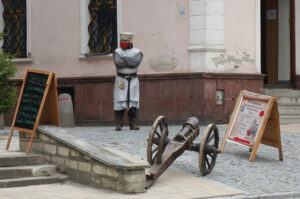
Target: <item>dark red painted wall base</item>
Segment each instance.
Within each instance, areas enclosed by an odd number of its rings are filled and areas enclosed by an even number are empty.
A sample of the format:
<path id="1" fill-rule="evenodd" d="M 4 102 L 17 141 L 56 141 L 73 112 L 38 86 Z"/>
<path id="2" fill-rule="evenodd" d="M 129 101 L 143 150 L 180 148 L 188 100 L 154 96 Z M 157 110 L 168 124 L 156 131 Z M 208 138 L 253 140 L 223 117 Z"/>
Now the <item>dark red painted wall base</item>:
<path id="1" fill-rule="evenodd" d="M 227 122 L 232 110 L 239 92 L 244 89 L 255 92 L 259 92 L 263 87 L 263 81 L 264 75 L 244 74 L 218 74 L 196 73 L 189 73 L 185 74 L 174 74 L 140 75 L 140 108 L 138 112 L 138 120 L 140 124 L 152 124 L 155 119 L 160 115 L 166 116 L 168 123 L 181 123 L 191 116 L 196 116 L 203 122 L 215 121 L 220 122 Z M 114 77 L 84 77 L 80 78 L 59 78 L 58 82 L 59 88 L 74 87 L 74 103 L 75 117 L 78 124 L 89 124 L 93 125 L 100 124 L 113 124 L 114 119 L 113 104 L 113 89 Z M 216 90 L 224 90 L 224 106 L 216 105 Z"/>
<path id="2" fill-rule="evenodd" d="M 207 123 L 212 121 L 220 123 L 228 122 L 228 120 L 240 91 L 245 89 L 254 92 L 259 92 L 263 87 L 263 81 L 264 75 L 250 74 L 240 74 L 188 73 L 184 74 L 161 74 L 139 75 L 140 83 L 140 107 L 138 111 L 138 124 L 152 124 L 159 115 L 165 115 L 169 124 L 182 124 L 188 117 L 197 116 L 202 124 Z M 77 125 L 110 125 L 114 124 L 113 98 L 113 91 L 114 77 L 109 77 L 89 77 L 67 78 L 58 78 L 58 88 L 59 92 L 69 92 L 73 97 L 75 119 Z M 216 105 L 216 90 L 224 90 L 224 105 Z M 8 126 L 12 117 L 9 116 L 5 119 Z M 128 119 L 126 115 L 125 121 Z"/>

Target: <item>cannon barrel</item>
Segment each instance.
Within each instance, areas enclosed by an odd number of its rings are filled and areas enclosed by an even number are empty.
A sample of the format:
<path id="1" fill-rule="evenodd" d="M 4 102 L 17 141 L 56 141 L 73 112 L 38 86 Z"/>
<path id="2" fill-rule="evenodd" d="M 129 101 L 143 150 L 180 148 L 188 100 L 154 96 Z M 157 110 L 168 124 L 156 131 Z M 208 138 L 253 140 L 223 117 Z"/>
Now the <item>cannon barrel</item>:
<path id="1" fill-rule="evenodd" d="M 178 141 L 187 141 L 191 136 L 193 140 L 199 135 L 197 134 L 196 136 L 195 132 L 198 128 L 198 124 L 199 122 L 197 118 L 195 117 L 189 117 L 185 123 L 184 123 L 182 128 L 178 134 L 173 138 L 173 140 Z"/>
<path id="2" fill-rule="evenodd" d="M 183 125 L 179 133 L 176 134 L 172 140 L 170 138 L 166 137 L 164 141 L 164 146 L 165 146 L 172 141 L 183 142 L 187 140 L 192 136 L 192 140 L 193 140 L 199 135 L 194 133 L 196 132 L 194 131 L 198 130 L 198 119 L 195 117 L 191 117 L 186 120 L 186 121 Z M 160 137 L 155 137 L 157 138 L 153 138 L 152 142 L 158 145 L 160 140 Z M 198 149 L 199 151 L 199 148 Z"/>

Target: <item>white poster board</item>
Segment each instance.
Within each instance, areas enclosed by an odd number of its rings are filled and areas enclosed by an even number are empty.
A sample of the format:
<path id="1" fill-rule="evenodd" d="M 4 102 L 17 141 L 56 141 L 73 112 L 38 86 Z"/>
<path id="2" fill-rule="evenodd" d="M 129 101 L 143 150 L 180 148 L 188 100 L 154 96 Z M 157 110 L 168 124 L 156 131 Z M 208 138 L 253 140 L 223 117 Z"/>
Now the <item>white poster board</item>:
<path id="1" fill-rule="evenodd" d="M 228 139 L 239 143 L 248 146 L 252 147 L 256 140 L 257 136 L 257 132 L 259 131 L 264 114 L 266 108 L 267 102 L 259 101 L 257 101 L 253 99 L 247 99 L 244 95 L 240 105 L 235 118 L 233 122 L 232 129 L 230 132 Z"/>

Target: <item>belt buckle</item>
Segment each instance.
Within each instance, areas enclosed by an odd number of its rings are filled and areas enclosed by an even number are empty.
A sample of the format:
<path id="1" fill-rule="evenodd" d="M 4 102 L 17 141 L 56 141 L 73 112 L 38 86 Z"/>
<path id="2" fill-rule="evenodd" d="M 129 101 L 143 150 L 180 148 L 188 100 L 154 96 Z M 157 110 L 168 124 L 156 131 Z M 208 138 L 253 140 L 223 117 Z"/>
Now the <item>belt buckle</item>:
<path id="1" fill-rule="evenodd" d="M 130 78 L 129 74 L 128 76 L 127 74 L 124 78 L 127 80 Z"/>

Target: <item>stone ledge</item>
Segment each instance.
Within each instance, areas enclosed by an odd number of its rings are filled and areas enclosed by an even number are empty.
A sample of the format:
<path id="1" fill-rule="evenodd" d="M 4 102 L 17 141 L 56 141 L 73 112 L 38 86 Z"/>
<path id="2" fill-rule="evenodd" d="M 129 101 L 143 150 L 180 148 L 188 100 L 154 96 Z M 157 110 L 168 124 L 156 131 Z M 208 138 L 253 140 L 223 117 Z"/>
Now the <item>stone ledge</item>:
<path id="1" fill-rule="evenodd" d="M 120 169 L 130 169 L 128 170 L 136 169 L 140 169 L 149 167 L 149 165 L 146 161 L 135 158 L 126 153 L 108 148 L 106 147 L 96 146 L 90 143 L 83 139 L 77 137 L 73 135 L 66 130 L 55 126 L 42 125 L 38 127 L 37 131 L 46 135 L 54 139 L 59 141 L 64 144 L 86 155 L 91 158 L 101 162 L 102 163 L 113 168 Z"/>
<path id="2" fill-rule="evenodd" d="M 56 164 L 59 171 L 66 174 L 70 180 L 98 188 L 107 188 L 115 191 L 127 193 L 138 193 L 145 192 L 145 181 L 146 183 L 145 168 L 150 166 L 146 161 L 135 158 L 126 153 L 104 147 L 94 145 L 84 140 L 73 135 L 65 129 L 54 126 L 39 126 L 32 144 L 31 152 L 45 155 L 45 161 Z M 21 151 L 26 151 L 28 143 L 30 139 L 25 133 L 19 132 L 19 147 Z"/>

